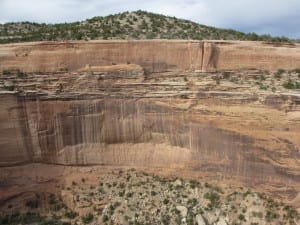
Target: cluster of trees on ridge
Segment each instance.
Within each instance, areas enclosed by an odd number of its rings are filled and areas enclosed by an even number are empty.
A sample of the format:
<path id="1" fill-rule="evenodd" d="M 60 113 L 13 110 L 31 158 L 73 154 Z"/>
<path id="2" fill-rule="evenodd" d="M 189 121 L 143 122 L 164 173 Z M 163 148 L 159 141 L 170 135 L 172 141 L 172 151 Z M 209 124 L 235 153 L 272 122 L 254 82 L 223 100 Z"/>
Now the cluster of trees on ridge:
<path id="1" fill-rule="evenodd" d="M 203 25 L 190 21 L 139 10 L 134 12 L 127 12 L 101 17 L 94 17 L 81 22 L 52 24 L 25 22 L 0 24 L 0 43 L 24 42 L 33 41 L 55 41 L 78 40 L 90 40 L 123 39 L 179 39 L 208 40 L 247 40 L 256 41 L 279 42 L 300 42 L 300 40 L 292 40 L 285 37 L 273 37 L 270 35 L 258 35 L 254 33 L 245 33 L 229 29 L 221 29 Z"/>

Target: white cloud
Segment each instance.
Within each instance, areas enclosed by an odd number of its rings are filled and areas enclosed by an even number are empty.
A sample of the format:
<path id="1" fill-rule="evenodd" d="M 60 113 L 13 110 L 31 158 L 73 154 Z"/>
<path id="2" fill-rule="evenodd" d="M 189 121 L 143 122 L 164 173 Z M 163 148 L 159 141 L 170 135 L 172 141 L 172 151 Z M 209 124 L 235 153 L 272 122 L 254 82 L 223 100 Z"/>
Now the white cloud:
<path id="1" fill-rule="evenodd" d="M 68 22 L 82 20 L 96 16 L 103 16 L 119 12 L 136 10 L 140 9 L 192 20 L 203 24 L 226 28 L 238 29 L 245 32 L 249 32 L 268 33 L 276 35 L 283 35 L 300 38 L 298 28 L 300 25 L 300 15 L 298 12 L 300 9 L 300 0 L 242 0 L 238 1 L 234 0 L 153 0 L 144 2 L 139 0 L 63 0 L 0 0 L 0 21 L 28 21 L 52 23 L 61 22 Z"/>

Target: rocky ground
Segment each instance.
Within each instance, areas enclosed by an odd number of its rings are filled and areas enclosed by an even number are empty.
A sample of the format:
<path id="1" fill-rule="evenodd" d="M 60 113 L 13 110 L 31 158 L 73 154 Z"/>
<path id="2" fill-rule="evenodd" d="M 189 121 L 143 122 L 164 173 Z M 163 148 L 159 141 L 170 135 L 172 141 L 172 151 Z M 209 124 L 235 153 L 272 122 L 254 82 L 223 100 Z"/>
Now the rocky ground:
<path id="1" fill-rule="evenodd" d="M 299 216 L 296 210 L 282 202 L 274 201 L 271 196 L 249 190 L 241 187 L 236 191 L 228 187 L 221 187 L 206 183 L 201 183 L 195 180 L 189 180 L 172 177 L 167 178 L 131 169 L 119 169 L 109 172 L 101 173 L 97 177 L 83 176 L 70 176 L 63 185 L 58 185 L 59 192 L 52 193 L 46 190 L 38 192 L 25 192 L 1 205 L 0 225 L 29 224 L 57 225 L 82 224 L 166 224 L 230 225 L 245 224 L 249 225 L 262 224 L 292 224 L 297 225 L 299 221 Z"/>

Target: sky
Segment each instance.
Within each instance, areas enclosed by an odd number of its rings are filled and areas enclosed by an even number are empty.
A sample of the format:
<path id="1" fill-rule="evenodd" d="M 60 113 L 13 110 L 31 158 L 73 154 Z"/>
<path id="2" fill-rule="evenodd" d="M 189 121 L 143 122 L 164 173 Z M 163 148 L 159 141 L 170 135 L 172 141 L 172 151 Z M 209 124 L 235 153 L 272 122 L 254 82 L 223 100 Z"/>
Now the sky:
<path id="1" fill-rule="evenodd" d="M 151 0 L 147 1 L 139 0 L 0 0 L 0 23 L 11 22 L 27 21 L 43 23 L 58 23 L 80 21 L 96 16 L 104 16 L 121 12 L 128 11 L 142 10 L 176 17 L 191 20 L 198 23 L 221 28 L 228 28 L 237 30 L 248 33 L 253 32 L 260 34 L 269 34 L 277 36 L 286 36 L 292 38 L 300 38 L 300 0 Z"/>

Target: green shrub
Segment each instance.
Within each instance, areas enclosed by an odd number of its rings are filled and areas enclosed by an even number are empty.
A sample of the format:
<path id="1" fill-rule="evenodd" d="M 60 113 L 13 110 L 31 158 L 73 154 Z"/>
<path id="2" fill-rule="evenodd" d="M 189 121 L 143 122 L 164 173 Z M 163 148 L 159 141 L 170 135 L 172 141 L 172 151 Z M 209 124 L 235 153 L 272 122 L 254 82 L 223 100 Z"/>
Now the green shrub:
<path id="1" fill-rule="evenodd" d="M 230 72 L 226 71 L 225 71 L 222 73 L 223 79 L 229 79 L 231 74 Z"/>
<path id="2" fill-rule="evenodd" d="M 4 75 L 11 75 L 12 74 L 11 71 L 7 70 L 3 70 L 2 73 Z"/>
<path id="3" fill-rule="evenodd" d="M 81 217 L 81 219 L 84 224 L 88 224 L 92 222 L 94 217 L 93 214 L 90 213 L 86 215 Z"/>
<path id="4" fill-rule="evenodd" d="M 284 82 L 282 86 L 287 89 L 300 89 L 300 82 L 294 81 L 293 82 L 290 78 L 289 80 Z"/>
<path id="5" fill-rule="evenodd" d="M 241 221 L 246 221 L 245 216 L 243 214 L 239 214 L 238 219 Z"/>
<path id="6" fill-rule="evenodd" d="M 163 201 L 163 205 L 164 203 L 165 205 L 169 203 L 169 201 L 166 197 Z"/>
<path id="7" fill-rule="evenodd" d="M 151 193 L 152 196 L 155 196 L 157 193 L 156 192 L 152 190 Z"/>
<path id="8" fill-rule="evenodd" d="M 120 197 L 123 197 L 125 193 L 125 190 L 123 190 L 118 193 Z"/>
<path id="9" fill-rule="evenodd" d="M 197 205 L 198 204 L 198 200 L 195 198 L 191 198 L 193 199 L 189 199 L 187 203 L 187 204 L 192 206 L 193 207 Z"/>
<path id="10" fill-rule="evenodd" d="M 119 202 L 114 203 L 116 204 L 110 204 L 108 209 L 108 213 L 111 215 L 114 213 L 115 209 L 121 205 Z"/>
<path id="11" fill-rule="evenodd" d="M 253 217 L 262 218 L 263 217 L 263 213 L 261 212 L 257 212 L 253 211 L 252 214 Z"/>
<path id="12" fill-rule="evenodd" d="M 107 215 L 103 215 L 102 217 L 102 221 L 105 222 L 106 222 L 110 219 L 109 218 Z"/>
<path id="13" fill-rule="evenodd" d="M 262 81 L 266 80 L 265 76 L 262 74 L 260 76 L 260 80 Z"/>
<path id="14" fill-rule="evenodd" d="M 299 78 L 300 76 L 300 69 L 298 68 L 291 71 L 295 73 L 298 74 Z"/>
<path id="15" fill-rule="evenodd" d="M 266 219 L 268 220 L 272 220 L 278 217 L 278 214 L 272 211 L 269 211 L 269 209 L 266 213 Z"/>
<path id="16" fill-rule="evenodd" d="M 63 68 L 59 68 L 59 71 L 62 72 L 68 72 L 68 68 L 64 67 Z"/>
<path id="17" fill-rule="evenodd" d="M 287 218 L 290 219 L 298 218 L 298 212 L 296 210 L 289 206 L 285 206 L 283 209 L 287 212 Z"/>
<path id="18" fill-rule="evenodd" d="M 15 86 L 13 85 L 9 85 L 11 86 L 5 86 L 5 89 L 9 91 L 14 91 L 15 90 Z"/>
<path id="19" fill-rule="evenodd" d="M 209 206 L 213 207 L 217 207 L 219 204 L 220 198 L 219 194 L 218 194 L 215 192 L 207 192 L 206 194 L 205 192 L 204 198 L 208 199 L 209 200 L 210 200 L 211 205 Z"/>
<path id="20" fill-rule="evenodd" d="M 103 187 L 99 187 L 98 190 L 99 193 L 101 194 L 105 194 L 105 191 Z"/>
<path id="21" fill-rule="evenodd" d="M 19 70 L 17 70 L 17 74 L 16 72 L 18 78 L 23 78 L 27 76 L 27 74 Z"/>
<path id="22" fill-rule="evenodd" d="M 119 188 L 124 189 L 126 185 L 124 184 L 126 183 L 120 183 L 119 186 Z"/>
<path id="23" fill-rule="evenodd" d="M 279 79 L 283 76 L 281 75 L 286 71 L 282 69 L 278 69 L 276 73 L 275 71 L 274 77 L 278 79 Z"/>
<path id="24" fill-rule="evenodd" d="M 56 199 L 54 194 L 52 193 L 50 193 L 48 198 L 49 202 L 49 204 L 55 204 L 56 203 Z"/>
<path id="25" fill-rule="evenodd" d="M 70 219 L 74 219 L 77 215 L 78 217 L 78 213 L 77 213 L 73 211 L 66 211 L 64 215 L 66 215 L 64 216 Z"/>
<path id="26" fill-rule="evenodd" d="M 259 88 L 262 90 L 267 90 L 268 86 L 263 85 L 265 84 L 259 83 Z"/>
<path id="27" fill-rule="evenodd" d="M 170 223 L 171 217 L 168 215 L 167 214 L 163 214 L 161 217 L 162 224 L 167 225 L 171 224 Z"/>
<path id="28" fill-rule="evenodd" d="M 192 189 L 196 189 L 195 188 L 200 186 L 200 183 L 198 181 L 194 180 L 190 180 L 190 186 Z"/>
<path id="29" fill-rule="evenodd" d="M 36 200 L 30 200 L 26 201 L 25 205 L 28 207 L 33 208 L 31 209 L 38 208 L 39 202 L 38 204 L 38 200 L 34 199 Z"/>

